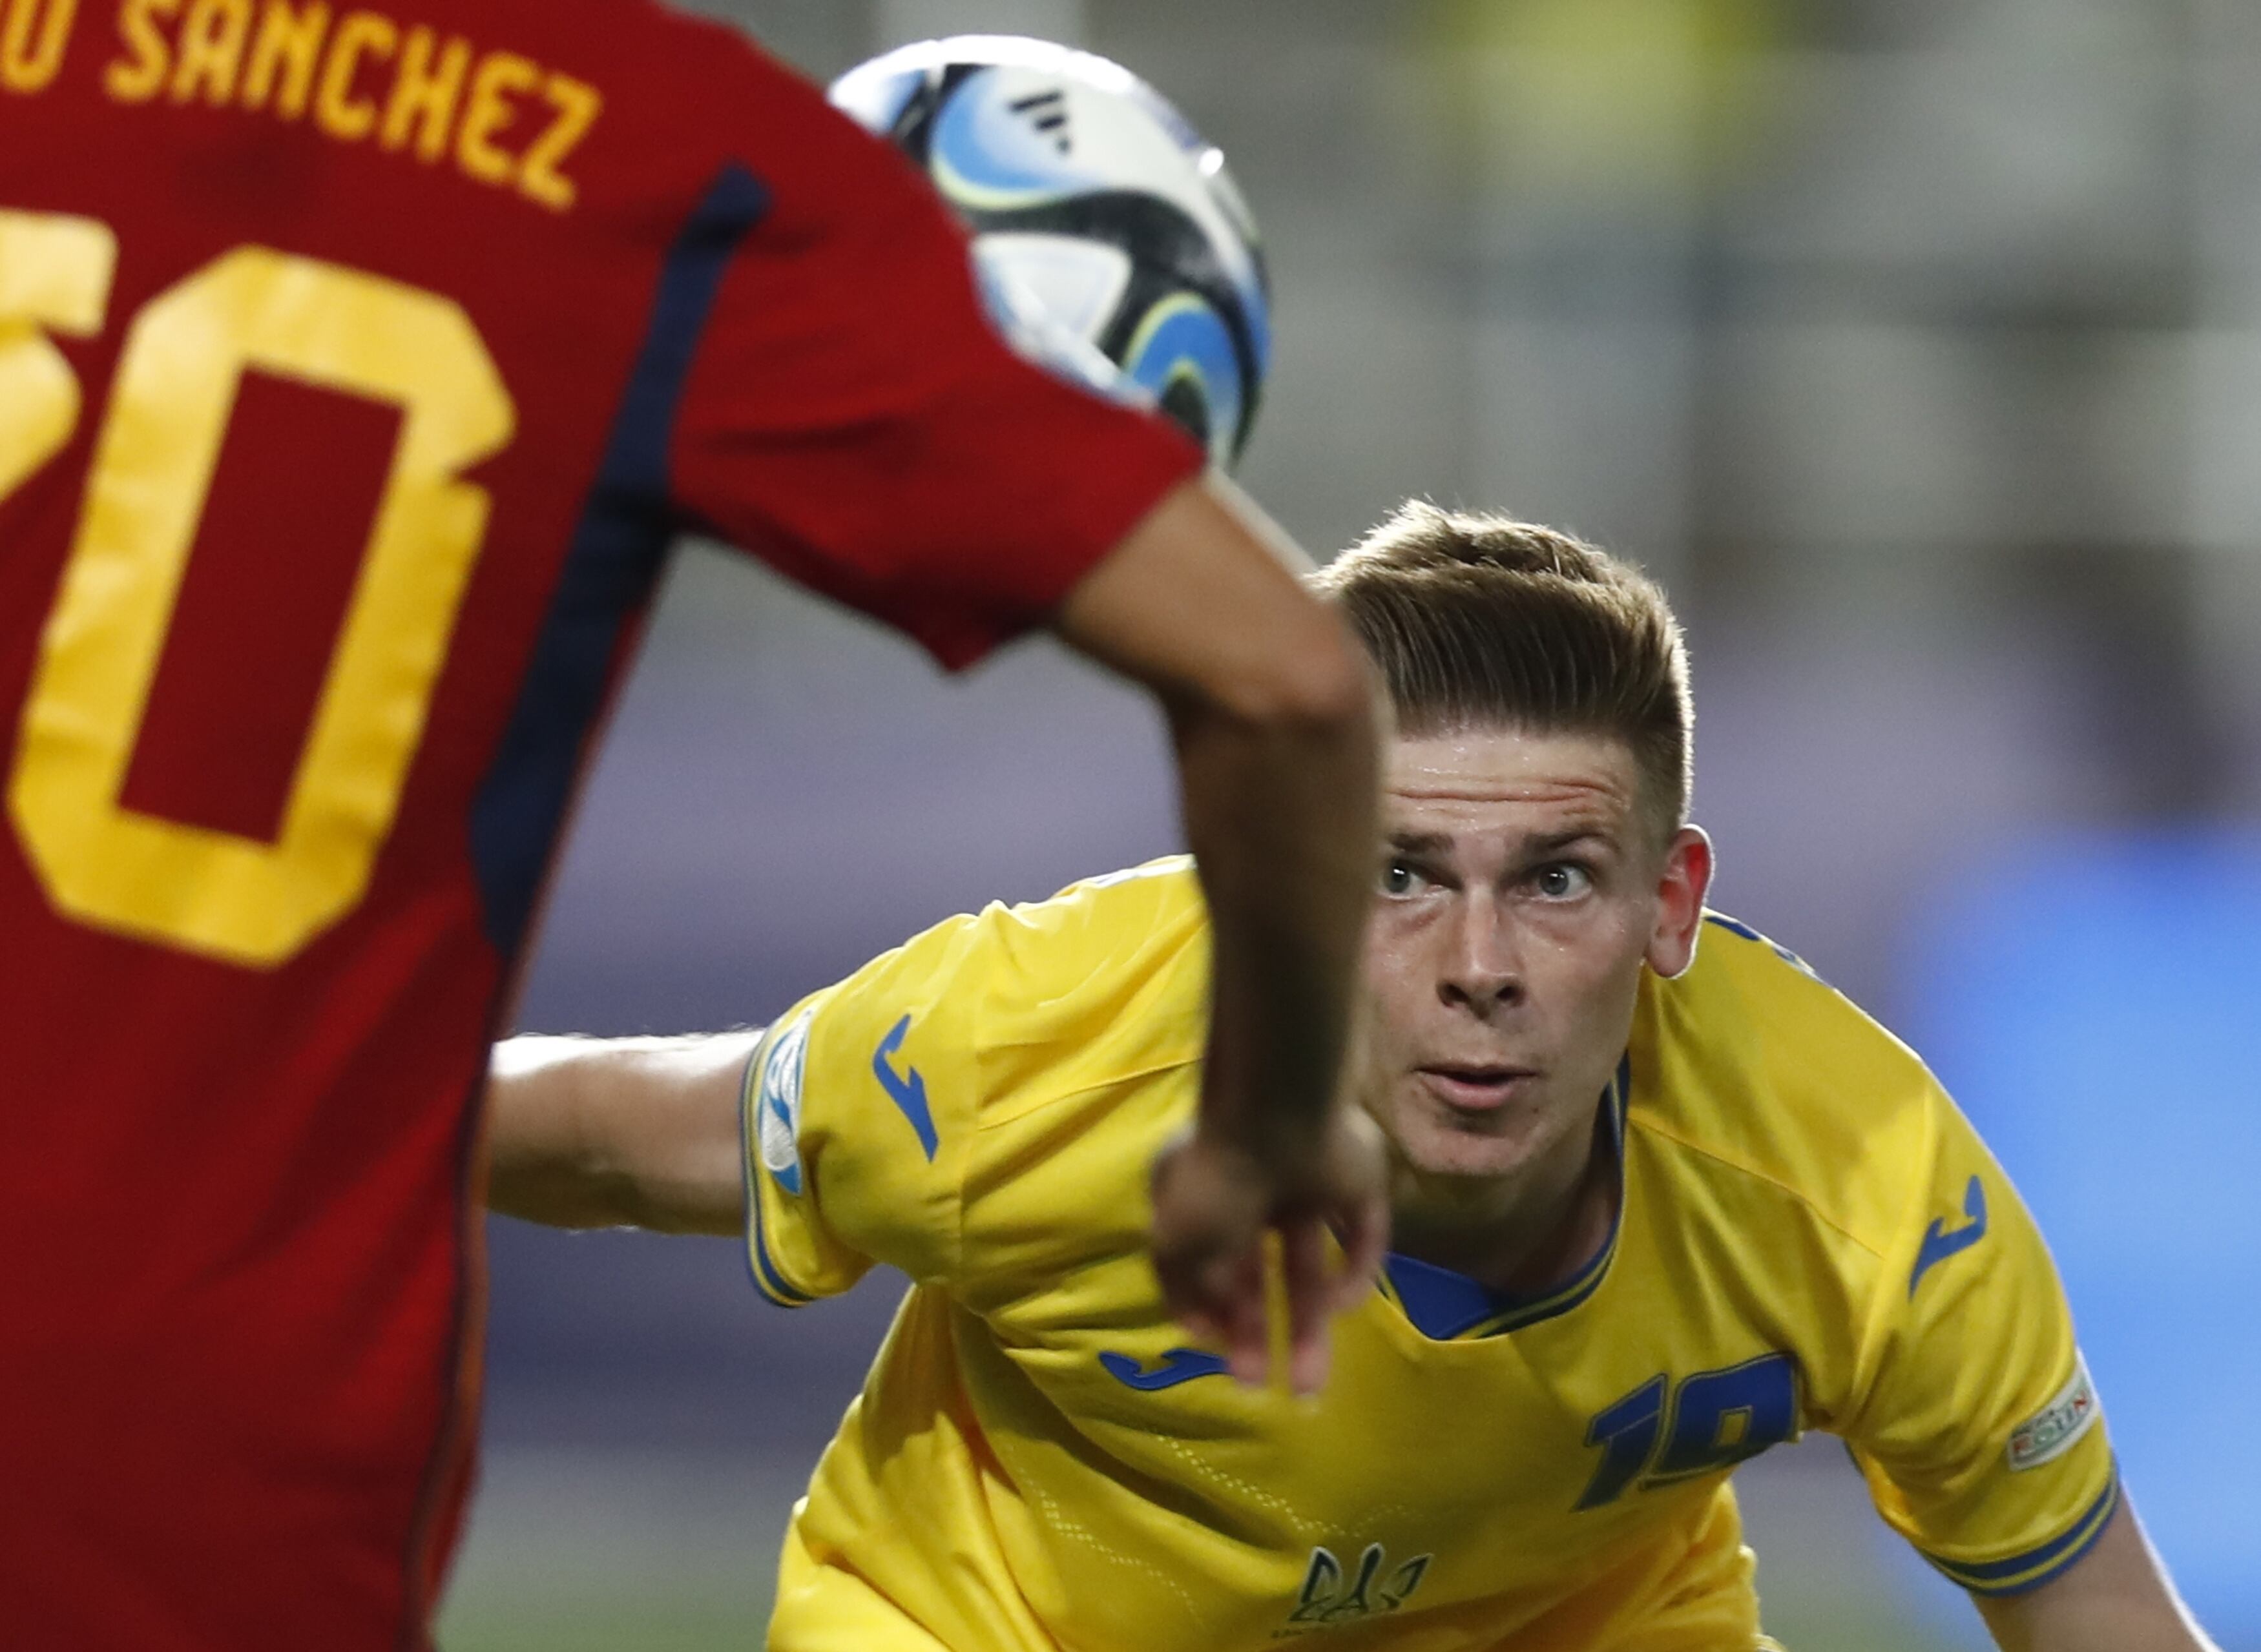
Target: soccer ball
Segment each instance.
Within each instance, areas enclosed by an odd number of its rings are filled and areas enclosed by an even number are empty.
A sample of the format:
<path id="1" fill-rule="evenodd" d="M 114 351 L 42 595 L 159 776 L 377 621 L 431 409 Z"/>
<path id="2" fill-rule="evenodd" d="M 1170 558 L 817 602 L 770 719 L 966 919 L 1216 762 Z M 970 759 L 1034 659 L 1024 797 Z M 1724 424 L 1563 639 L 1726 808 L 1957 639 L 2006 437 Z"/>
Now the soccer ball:
<path id="1" fill-rule="evenodd" d="M 908 46 L 851 69 L 831 86 L 832 103 L 899 147 L 922 169 L 971 229 L 982 282 L 1009 333 L 1051 329 L 1102 354 L 1224 465 L 1238 458 L 1252 426 L 1269 357 L 1268 292 L 1254 224 L 1216 149 L 1145 82 L 1107 59 L 1039 40 L 1009 36 L 963 36 Z"/>

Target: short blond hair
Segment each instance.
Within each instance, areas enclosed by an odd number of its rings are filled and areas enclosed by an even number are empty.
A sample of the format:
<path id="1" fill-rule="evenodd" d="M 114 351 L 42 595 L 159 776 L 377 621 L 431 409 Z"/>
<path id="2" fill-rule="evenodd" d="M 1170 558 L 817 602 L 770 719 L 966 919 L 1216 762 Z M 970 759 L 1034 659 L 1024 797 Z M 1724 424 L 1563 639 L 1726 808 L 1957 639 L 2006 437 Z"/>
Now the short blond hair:
<path id="1" fill-rule="evenodd" d="M 1614 734 L 1630 747 L 1668 831 L 1685 821 L 1691 782 L 1693 709 L 1683 632 L 1662 590 L 1637 568 L 1567 533 L 1495 515 L 1450 511 L 1412 500 L 1313 576 L 1316 587 L 1343 610 L 1381 674 L 1402 732 L 1418 737 L 1459 727 L 1496 725 L 1546 732 Z"/>

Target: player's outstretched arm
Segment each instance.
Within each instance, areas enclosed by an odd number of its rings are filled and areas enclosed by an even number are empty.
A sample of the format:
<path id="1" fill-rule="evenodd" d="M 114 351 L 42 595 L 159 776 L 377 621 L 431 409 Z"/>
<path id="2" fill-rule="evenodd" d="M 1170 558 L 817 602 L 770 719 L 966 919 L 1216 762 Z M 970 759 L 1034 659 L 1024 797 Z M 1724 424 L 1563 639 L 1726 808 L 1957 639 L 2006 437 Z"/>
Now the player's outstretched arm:
<path id="1" fill-rule="evenodd" d="M 665 1232 L 735 1235 L 743 1230 L 743 1172 L 738 1114 L 740 1084 L 758 1032 L 699 1037 L 604 1040 L 522 1036 L 498 1045 L 492 1055 L 487 1099 L 491 1168 L 487 1203 L 495 1211 L 545 1225 L 578 1228 L 632 1226 Z"/>
<path id="2" fill-rule="evenodd" d="M 1231 485 L 1213 477 L 1178 487 L 1068 597 L 1056 624 L 1071 645 L 1154 690 L 1171 719 L 1187 826 L 1212 918 L 1215 950 L 1213 1019 L 1199 1127 L 1156 1175 L 1155 1263 L 1171 1307 L 1191 1328 L 1224 1341 L 1242 1377 L 1260 1377 L 1267 1363 L 1261 1255 L 1266 1231 L 1277 1230 L 1283 1243 L 1296 1385 L 1310 1390 L 1323 1377 L 1327 1311 L 1362 1293 L 1386 1229 L 1380 1152 L 1340 1099 L 1340 1076 L 1375 845 L 1379 705 L 1363 656 L 1340 618 L 1302 586 L 1303 557 Z M 1335 1277 L 1324 1263 L 1330 1227 L 1346 1237 L 1351 1265 Z"/>
<path id="3" fill-rule="evenodd" d="M 2026 1594 L 1977 1600 L 1979 1610 L 2002 1652 L 2219 1652 L 2182 1604 L 2125 1498 L 2090 1553 L 2061 1576 Z"/>

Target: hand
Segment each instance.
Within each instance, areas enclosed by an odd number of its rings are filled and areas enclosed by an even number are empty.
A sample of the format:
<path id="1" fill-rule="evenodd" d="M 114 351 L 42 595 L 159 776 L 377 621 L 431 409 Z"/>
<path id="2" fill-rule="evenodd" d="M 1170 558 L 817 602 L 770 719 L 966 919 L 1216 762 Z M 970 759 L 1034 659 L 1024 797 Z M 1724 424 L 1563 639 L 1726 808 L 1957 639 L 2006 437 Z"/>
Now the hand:
<path id="1" fill-rule="evenodd" d="M 1289 1333 L 1289 1377 L 1296 1391 L 1310 1396 L 1323 1384 L 1328 1366 L 1327 1319 L 1363 1300 L 1380 1266 L 1389 1234 L 1384 1164 L 1378 1129 L 1361 1111 L 1341 1105 L 1307 1153 L 1259 1152 L 1198 1126 L 1170 1145 L 1158 1157 L 1152 1175 L 1153 1263 L 1172 1313 L 1195 1336 L 1223 1346 L 1236 1379 L 1253 1385 L 1265 1381 L 1269 1365 L 1265 1234 L 1279 1233 Z M 1342 1251 L 1339 1265 L 1329 1267 L 1330 1232 Z"/>

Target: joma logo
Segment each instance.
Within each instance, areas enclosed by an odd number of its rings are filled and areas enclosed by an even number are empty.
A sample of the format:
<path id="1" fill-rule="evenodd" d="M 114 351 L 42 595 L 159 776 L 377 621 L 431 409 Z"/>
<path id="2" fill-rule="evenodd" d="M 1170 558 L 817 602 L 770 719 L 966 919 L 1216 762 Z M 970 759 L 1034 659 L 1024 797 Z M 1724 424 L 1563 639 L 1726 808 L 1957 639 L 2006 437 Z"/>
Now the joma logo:
<path id="1" fill-rule="evenodd" d="M 1328 1548 L 1317 1546 L 1312 1553 L 1296 1606 L 1288 1619 L 1290 1634 L 1311 1627 L 1350 1622 L 1396 1611 L 1418 1587 L 1434 1555 L 1420 1554 L 1384 1574 L 1386 1556 L 1382 1544 L 1368 1544 L 1359 1557 L 1354 1571 L 1346 1577 L 1344 1566 Z"/>

